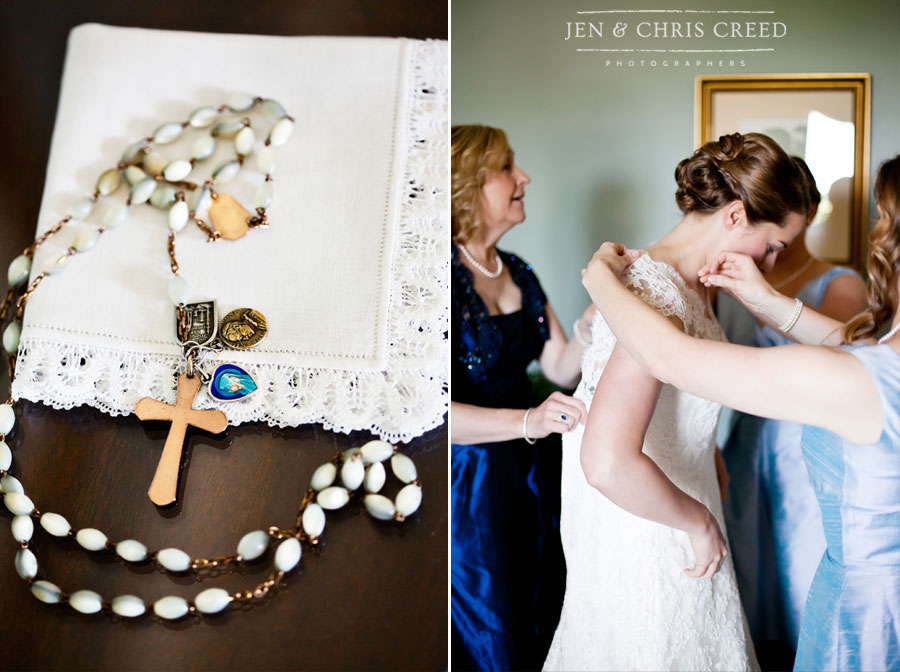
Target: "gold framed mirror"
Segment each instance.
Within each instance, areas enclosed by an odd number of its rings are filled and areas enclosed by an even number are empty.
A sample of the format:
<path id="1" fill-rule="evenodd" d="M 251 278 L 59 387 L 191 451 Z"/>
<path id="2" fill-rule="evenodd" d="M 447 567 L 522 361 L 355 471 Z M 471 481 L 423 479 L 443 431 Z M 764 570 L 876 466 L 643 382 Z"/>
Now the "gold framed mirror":
<path id="1" fill-rule="evenodd" d="M 772 137 L 790 154 L 802 157 L 810 167 L 822 196 L 822 203 L 807 232 L 807 247 L 817 256 L 837 264 L 863 268 L 867 223 L 871 78 L 865 73 L 847 74 L 814 74 L 697 76 L 695 82 L 695 147 L 728 133 L 760 132 Z"/>

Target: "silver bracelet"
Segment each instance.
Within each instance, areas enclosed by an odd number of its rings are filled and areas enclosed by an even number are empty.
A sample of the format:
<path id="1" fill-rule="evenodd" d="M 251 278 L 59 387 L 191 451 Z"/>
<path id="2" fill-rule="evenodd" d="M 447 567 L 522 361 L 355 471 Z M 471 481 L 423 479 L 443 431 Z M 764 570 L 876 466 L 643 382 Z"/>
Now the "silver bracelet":
<path id="1" fill-rule="evenodd" d="M 778 327 L 779 331 L 786 334 L 792 329 L 798 320 L 804 304 L 799 298 L 795 298 L 795 305 L 791 315 L 782 325 Z"/>
<path id="2" fill-rule="evenodd" d="M 591 343 L 584 338 L 580 332 L 579 327 L 581 321 L 579 317 L 575 321 L 573 325 L 573 333 L 574 337 L 579 344 L 586 348 L 590 346 Z"/>
<path id="3" fill-rule="evenodd" d="M 533 408 L 530 408 L 526 410 L 523 420 L 523 435 L 524 439 L 527 443 L 532 445 L 536 443 L 536 439 L 529 438 L 527 432 L 527 424 L 528 418 Z"/>

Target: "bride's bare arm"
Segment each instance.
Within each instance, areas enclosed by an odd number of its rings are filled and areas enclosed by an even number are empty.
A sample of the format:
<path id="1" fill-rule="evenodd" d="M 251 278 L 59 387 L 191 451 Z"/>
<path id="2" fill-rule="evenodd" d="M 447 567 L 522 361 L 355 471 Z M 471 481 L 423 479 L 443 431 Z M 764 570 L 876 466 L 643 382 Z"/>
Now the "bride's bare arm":
<path id="1" fill-rule="evenodd" d="M 644 437 L 657 403 L 661 384 L 634 360 L 623 347 L 616 345 L 598 383 L 589 413 L 581 449 L 581 464 L 588 482 L 618 506 L 638 516 L 685 531 L 690 535 L 697 562 L 695 567 L 686 571 L 691 577 L 708 578 L 718 570 L 727 551 L 716 521 L 706 507 L 675 486 L 651 458 L 642 452 Z"/>
<path id="2" fill-rule="evenodd" d="M 615 247 L 604 246 L 596 253 L 583 278 L 583 282 L 620 344 L 655 377 L 696 395 L 751 414 L 824 427 L 855 443 L 867 443 L 877 440 L 882 431 L 883 417 L 879 397 L 874 385 L 861 363 L 853 356 L 841 350 L 811 346 L 752 348 L 696 339 L 687 336 L 624 287 L 612 269 L 617 267 Z"/>

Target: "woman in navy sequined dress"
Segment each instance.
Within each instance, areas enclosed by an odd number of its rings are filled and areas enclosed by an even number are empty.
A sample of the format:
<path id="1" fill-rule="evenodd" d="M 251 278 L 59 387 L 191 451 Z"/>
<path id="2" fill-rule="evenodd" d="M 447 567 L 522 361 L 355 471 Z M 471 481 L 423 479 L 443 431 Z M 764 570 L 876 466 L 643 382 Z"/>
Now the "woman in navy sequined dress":
<path id="1" fill-rule="evenodd" d="M 452 306 L 451 503 L 452 669 L 506 670 L 540 668 L 556 626 L 564 592 L 564 566 L 558 528 L 561 453 L 559 441 L 547 438 L 570 429 L 587 415 L 583 403 L 557 391 L 544 400 L 533 398 L 526 368 L 537 359 L 546 378 L 564 388 L 573 388 L 579 378 L 583 345 L 576 340 L 569 343 L 530 265 L 518 256 L 495 248 L 502 235 L 524 220 L 523 192 L 530 179 L 516 164 L 504 131 L 482 126 L 456 126 L 452 132 Z M 574 326 L 588 334 L 592 308 Z"/>

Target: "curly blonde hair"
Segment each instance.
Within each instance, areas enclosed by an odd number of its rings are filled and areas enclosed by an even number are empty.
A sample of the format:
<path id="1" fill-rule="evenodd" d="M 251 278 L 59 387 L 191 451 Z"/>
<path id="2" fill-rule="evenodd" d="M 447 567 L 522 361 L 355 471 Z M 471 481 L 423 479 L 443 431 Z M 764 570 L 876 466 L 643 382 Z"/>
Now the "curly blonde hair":
<path id="1" fill-rule="evenodd" d="M 504 130 L 481 125 L 454 125 L 451 130 L 451 222 L 452 242 L 462 245 L 474 236 L 481 224 L 478 217 L 478 209 L 482 187 L 488 174 L 501 171 L 510 160 L 512 150 Z"/>
<path id="2" fill-rule="evenodd" d="M 898 307 L 896 280 L 900 267 L 900 154 L 881 164 L 876 177 L 874 189 L 875 200 L 885 215 L 870 233 L 867 266 L 867 294 L 868 308 L 850 321 L 843 329 L 844 343 L 875 336 L 890 319 Z"/>

